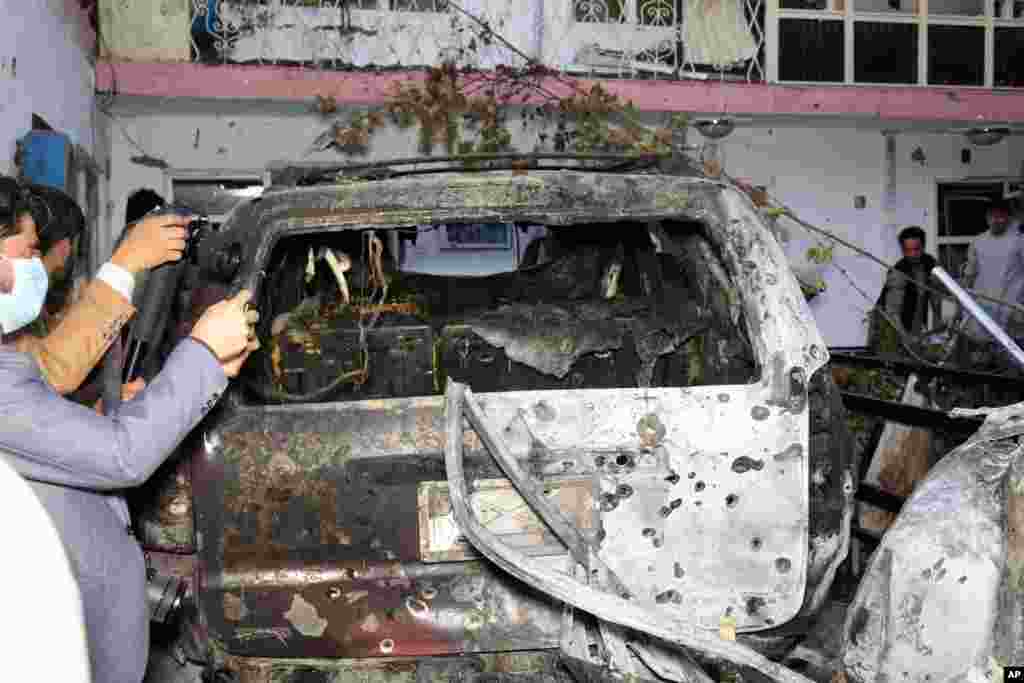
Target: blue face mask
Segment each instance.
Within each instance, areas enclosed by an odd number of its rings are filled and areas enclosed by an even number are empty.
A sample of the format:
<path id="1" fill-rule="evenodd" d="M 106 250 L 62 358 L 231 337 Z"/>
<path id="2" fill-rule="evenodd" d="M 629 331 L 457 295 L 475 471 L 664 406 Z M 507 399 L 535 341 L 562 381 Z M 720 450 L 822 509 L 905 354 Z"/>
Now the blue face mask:
<path id="1" fill-rule="evenodd" d="M 40 314 L 48 289 L 48 274 L 41 260 L 37 257 L 29 259 L 8 259 L 14 269 L 14 285 L 10 293 L 0 295 L 0 327 L 4 334 L 10 334 L 34 321 Z"/>

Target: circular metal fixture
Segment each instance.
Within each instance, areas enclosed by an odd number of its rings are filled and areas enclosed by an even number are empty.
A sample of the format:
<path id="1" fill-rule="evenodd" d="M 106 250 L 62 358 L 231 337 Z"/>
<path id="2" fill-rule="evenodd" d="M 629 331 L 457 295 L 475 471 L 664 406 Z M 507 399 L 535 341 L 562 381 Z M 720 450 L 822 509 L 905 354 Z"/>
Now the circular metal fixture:
<path id="1" fill-rule="evenodd" d="M 719 117 L 721 118 L 701 119 L 695 122 L 696 129 L 705 137 L 714 140 L 722 139 L 732 133 L 735 128 L 735 121 L 727 117 Z"/>
<path id="2" fill-rule="evenodd" d="M 1011 133 L 1010 129 L 1006 127 L 978 127 L 967 130 L 965 135 L 970 142 L 976 146 L 990 146 L 998 143 Z"/>

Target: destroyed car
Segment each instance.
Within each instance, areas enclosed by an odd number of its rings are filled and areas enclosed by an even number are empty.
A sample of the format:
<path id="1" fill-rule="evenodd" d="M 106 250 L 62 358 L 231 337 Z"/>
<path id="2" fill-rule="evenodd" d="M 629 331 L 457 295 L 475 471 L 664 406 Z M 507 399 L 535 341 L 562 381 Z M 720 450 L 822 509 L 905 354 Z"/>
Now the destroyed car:
<path id="1" fill-rule="evenodd" d="M 822 603 L 848 548 L 854 466 L 841 403 L 828 370 L 828 352 L 778 243 L 747 195 L 725 182 L 628 160 L 559 160 L 508 170 L 434 164 L 434 169 L 374 166 L 372 177 L 308 167 L 234 210 L 220 230 L 204 238 L 193 289 L 178 298 L 172 342 L 209 302 L 245 286 L 256 293 L 262 346 L 183 451 L 138 497 L 136 527 L 155 569 L 189 574 L 212 667 L 247 681 L 372 680 L 572 680 L 571 676 L 679 680 L 735 664 L 792 682 L 802 678 L 775 663 L 799 638 Z"/>

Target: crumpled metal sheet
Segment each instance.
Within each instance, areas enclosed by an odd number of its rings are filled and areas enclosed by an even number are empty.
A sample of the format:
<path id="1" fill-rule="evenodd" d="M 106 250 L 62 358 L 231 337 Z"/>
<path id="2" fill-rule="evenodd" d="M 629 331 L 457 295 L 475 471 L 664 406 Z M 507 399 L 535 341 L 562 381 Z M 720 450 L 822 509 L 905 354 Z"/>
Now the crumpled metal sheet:
<path id="1" fill-rule="evenodd" d="M 620 349 L 623 345 L 624 326 L 615 320 L 617 316 L 634 314 L 623 307 L 591 301 L 565 305 L 537 304 L 508 304 L 469 322 L 471 329 L 489 344 L 503 349 L 509 358 L 560 379 L 566 376 L 575 362 L 588 353 Z M 672 318 L 644 312 L 636 313 L 631 326 L 636 350 L 641 362 L 637 378 L 639 386 L 650 386 L 654 366 L 658 358 L 676 349 L 708 325 L 692 304 L 687 309 L 691 314 L 682 316 L 678 310 Z"/>
<path id="2" fill-rule="evenodd" d="M 1024 403 L 992 412 L 978 434 L 939 462 L 910 498 L 875 553 L 849 609 L 844 630 L 844 666 L 854 681 L 901 680 L 940 682 L 951 680 L 983 681 L 998 673 L 1000 613 L 1019 600 L 1005 600 L 1007 541 L 1006 527 L 1008 481 L 1024 450 L 1016 441 L 1024 426 Z"/>
<path id="3" fill-rule="evenodd" d="M 632 331 L 637 354 L 640 359 L 640 367 L 637 373 L 637 382 L 640 387 L 651 387 L 655 364 L 660 357 L 673 352 L 688 340 L 708 326 L 705 319 L 696 308 L 695 304 L 683 305 L 686 312 L 673 318 L 653 317 L 638 317 L 633 321 Z"/>
<path id="4" fill-rule="evenodd" d="M 503 349 L 510 359 L 527 365 L 541 372 L 563 379 L 577 359 L 588 353 L 622 348 L 622 329 L 611 316 L 609 310 L 589 303 L 570 306 L 557 306 L 546 304 L 510 304 L 484 315 L 470 323 L 472 330 L 491 345 Z"/>

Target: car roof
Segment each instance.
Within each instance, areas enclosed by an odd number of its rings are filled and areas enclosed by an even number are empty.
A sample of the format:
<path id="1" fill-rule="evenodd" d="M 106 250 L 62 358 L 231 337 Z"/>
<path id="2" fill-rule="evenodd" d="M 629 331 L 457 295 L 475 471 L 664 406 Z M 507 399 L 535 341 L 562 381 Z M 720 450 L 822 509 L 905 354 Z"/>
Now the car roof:
<path id="1" fill-rule="evenodd" d="M 384 228 L 455 222 L 503 222 L 520 221 L 554 225 L 565 225 L 663 219 L 714 221 L 718 214 L 716 196 L 729 188 L 726 183 L 703 178 L 647 173 L 608 173 L 561 170 L 528 171 L 442 172 L 377 180 L 352 179 L 338 184 L 269 189 L 261 198 L 238 207 L 227 222 L 230 227 L 244 225 L 246 232 L 255 228 L 260 232 L 291 233 L 322 229 Z"/>
<path id="2" fill-rule="evenodd" d="M 449 156 L 426 156 L 341 164 L 325 162 L 273 162 L 267 166 L 273 188 L 335 184 L 341 179 L 349 181 L 353 179 L 378 180 L 410 175 L 420 175 L 443 172 L 478 173 L 499 170 L 553 170 L 570 169 L 602 173 L 633 172 L 652 168 L 674 175 L 697 177 L 704 175 L 684 157 L 669 154 L 545 153 L 532 153 L 526 154 L 502 153 Z"/>

